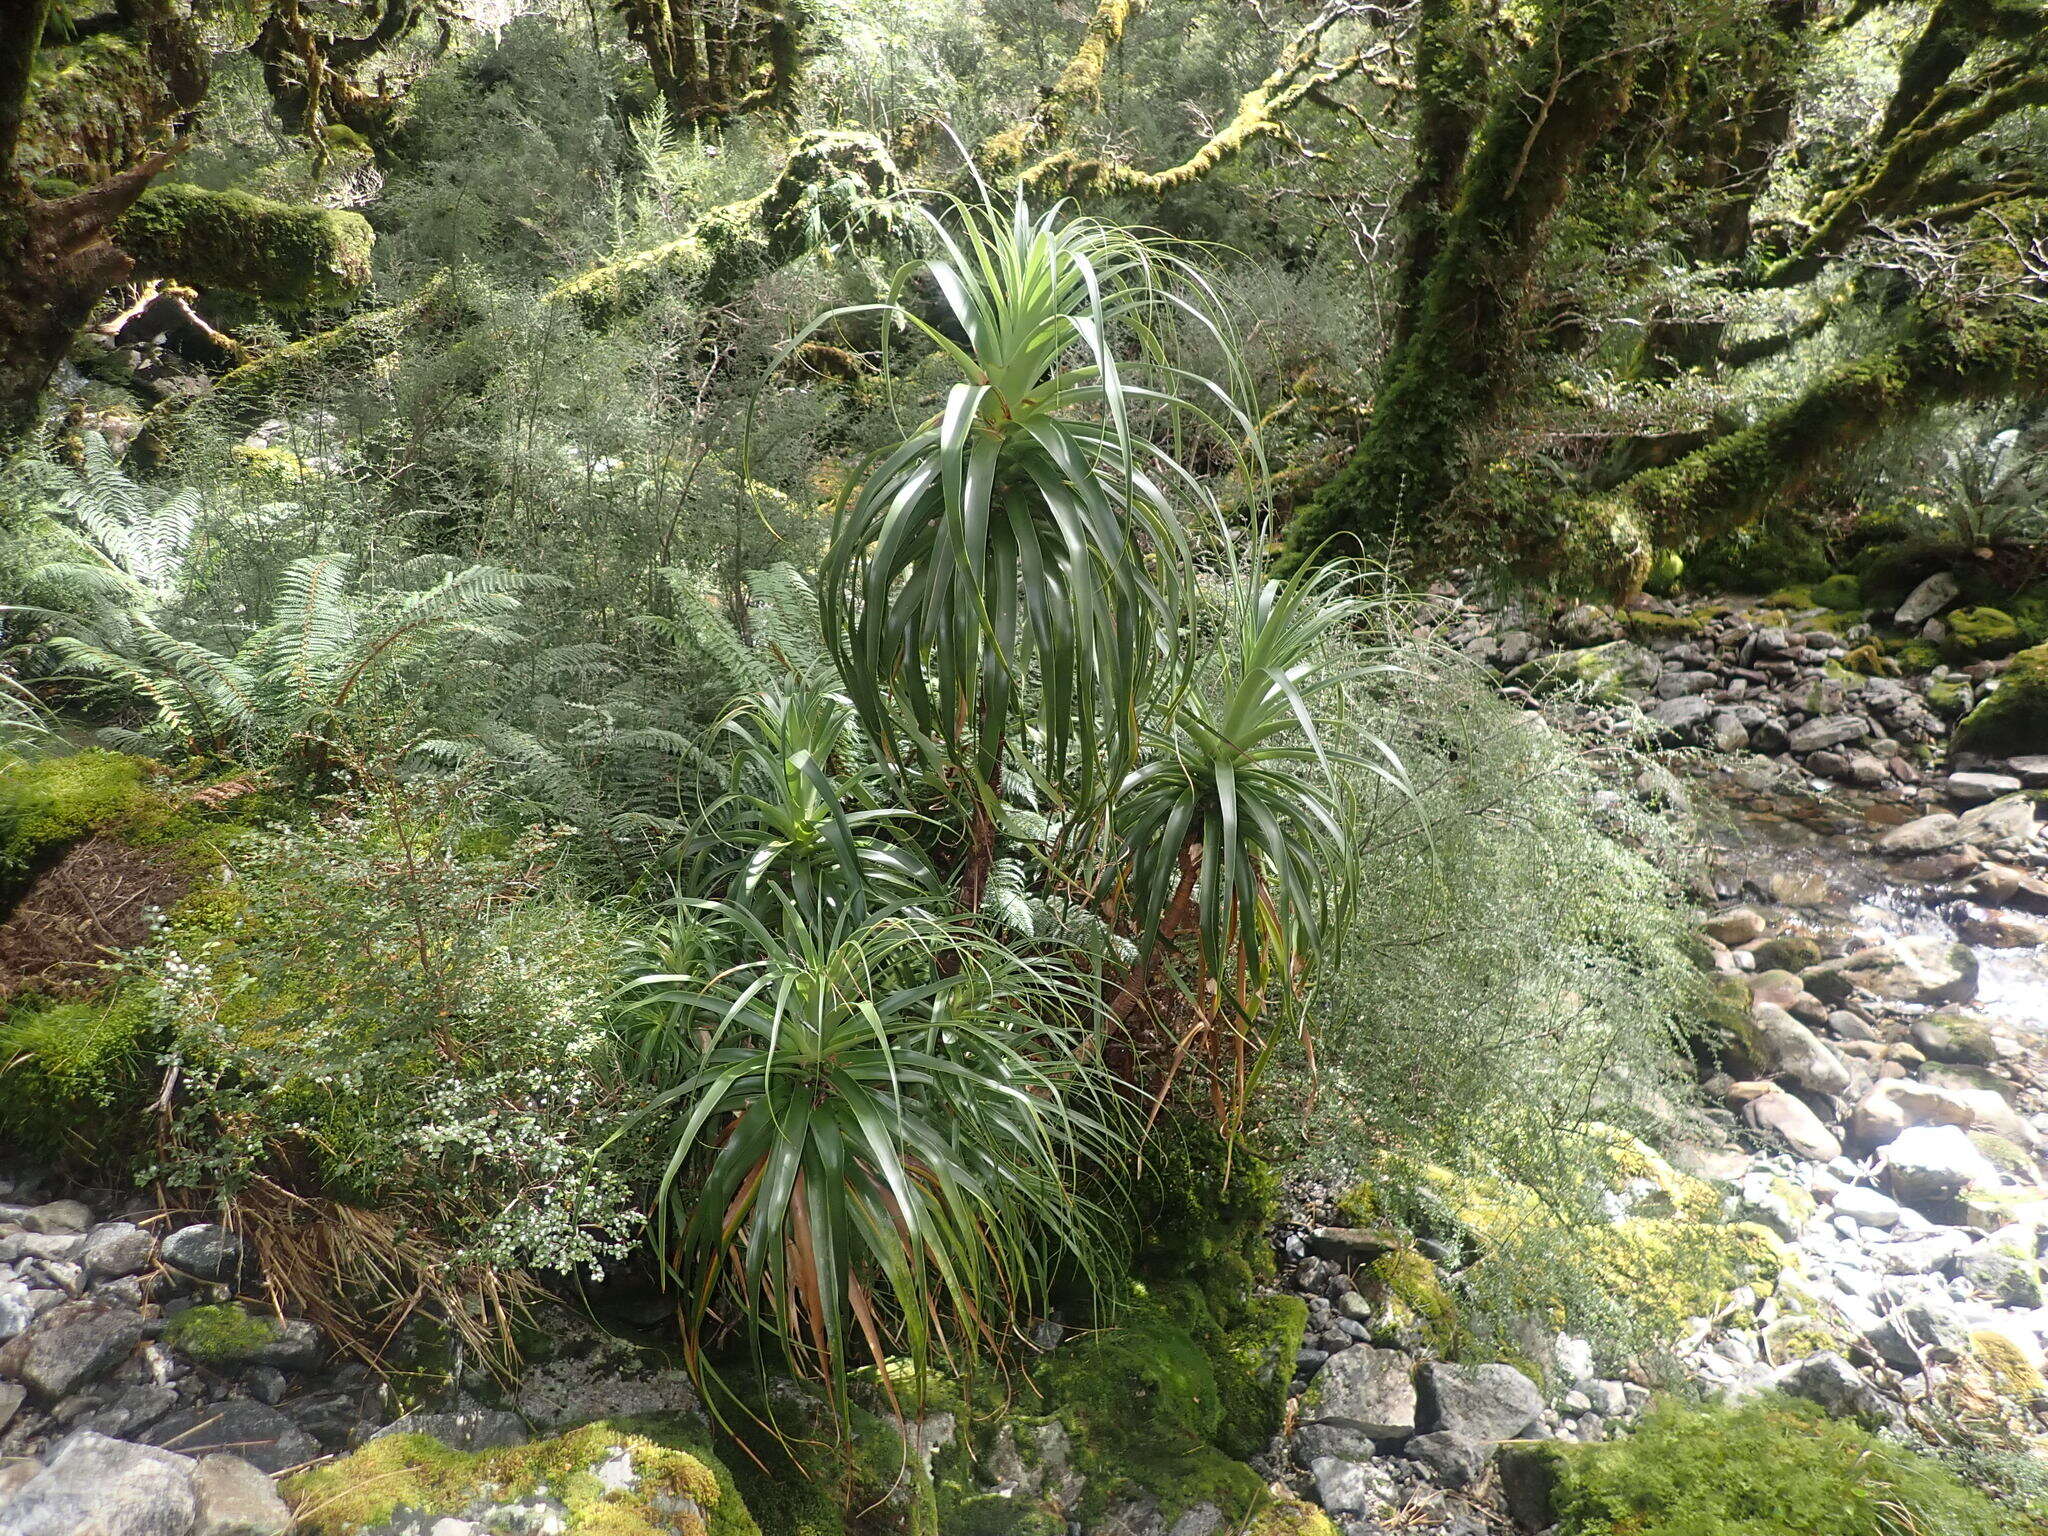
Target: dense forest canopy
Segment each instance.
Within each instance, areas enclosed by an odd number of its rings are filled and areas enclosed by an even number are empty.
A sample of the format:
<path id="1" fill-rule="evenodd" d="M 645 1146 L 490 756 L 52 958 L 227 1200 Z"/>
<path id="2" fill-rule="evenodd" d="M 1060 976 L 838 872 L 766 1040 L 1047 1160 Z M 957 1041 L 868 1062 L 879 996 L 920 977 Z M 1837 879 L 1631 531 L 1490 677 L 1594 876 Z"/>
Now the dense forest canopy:
<path id="1" fill-rule="evenodd" d="M 2048 864 L 2035 813 L 2048 781 L 2048 0 L 10 0 L 0 27 L 0 1532 L 62 1536 L 126 1457 L 192 1498 L 147 1531 L 210 1536 L 201 1485 L 242 1474 L 140 1452 L 263 1448 L 248 1536 L 509 1536 L 1378 1536 L 1390 1529 L 1700 1536 L 1785 1530 L 2019 1536 L 2047 1520 Z"/>

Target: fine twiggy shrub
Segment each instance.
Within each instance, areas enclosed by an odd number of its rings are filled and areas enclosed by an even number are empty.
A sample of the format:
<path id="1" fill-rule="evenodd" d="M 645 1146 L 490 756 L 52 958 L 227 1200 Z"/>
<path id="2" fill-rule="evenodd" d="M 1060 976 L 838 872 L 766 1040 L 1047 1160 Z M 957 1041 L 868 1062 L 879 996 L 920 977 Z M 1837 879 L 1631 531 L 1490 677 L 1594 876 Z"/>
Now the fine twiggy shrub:
<path id="1" fill-rule="evenodd" d="M 400 1273 L 352 1277 L 372 1291 L 430 1282 L 438 1295 L 493 1294 L 490 1277 L 524 1271 L 597 1273 L 632 1249 L 641 1228 L 627 1166 L 609 1142 L 637 1101 L 606 1020 L 622 934 L 616 921 L 578 902 L 554 873 L 557 838 L 485 827 L 466 812 L 461 785 L 397 784 L 374 776 L 360 797 L 303 826 L 278 828 L 236 849 L 233 874 L 200 916 L 166 935 L 154 968 L 169 1091 L 163 1153 L 145 1174 L 226 1203 L 364 1213 L 390 1235 L 383 1252 L 362 1259 Z M 394 1299 L 387 1294 L 352 1298 L 373 1318 Z"/>

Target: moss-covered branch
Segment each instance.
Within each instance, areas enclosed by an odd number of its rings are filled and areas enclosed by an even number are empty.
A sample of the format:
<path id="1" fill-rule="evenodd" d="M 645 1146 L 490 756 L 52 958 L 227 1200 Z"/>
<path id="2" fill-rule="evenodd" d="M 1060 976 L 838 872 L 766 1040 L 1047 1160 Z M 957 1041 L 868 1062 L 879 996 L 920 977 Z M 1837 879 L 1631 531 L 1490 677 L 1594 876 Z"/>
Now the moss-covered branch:
<path id="1" fill-rule="evenodd" d="M 551 291 L 549 302 L 569 302 L 593 326 L 642 310 L 666 293 L 703 310 L 724 304 L 769 273 L 789 264 L 823 241 L 855 243 L 885 236 L 895 223 L 889 201 L 902 190 L 902 178 L 886 149 L 872 135 L 824 130 L 802 137 L 772 187 L 757 196 L 710 211 L 676 240 L 586 272 Z"/>
<path id="2" fill-rule="evenodd" d="M 1156 172 L 1146 172 L 1119 161 L 1064 150 L 1048 155 L 1022 173 L 1023 184 L 1035 191 L 1065 194 L 1121 192 L 1157 197 L 1201 178 L 1261 140 L 1292 138 L 1285 119 L 1304 104 L 1333 105 L 1329 90 L 1366 67 L 1363 53 L 1327 63 L 1318 58 L 1317 43 L 1341 13 L 1328 9 L 1296 34 L 1273 72 L 1241 97 L 1232 117 L 1181 163 Z"/>
<path id="3" fill-rule="evenodd" d="M 1906 54 L 1898 89 L 1860 174 L 1825 196 L 1808 219 L 1806 233 L 1793 251 L 1764 265 L 1751 280 L 1756 288 L 1779 288 L 1809 282 L 1876 220 L 1917 216 L 1930 196 L 1944 158 L 2013 114 L 2048 104 L 2048 10 L 2030 0 L 1944 0 L 1931 11 L 1925 28 Z M 1963 68 L 1993 41 L 2016 41 L 2015 50 L 1958 78 Z"/>
<path id="4" fill-rule="evenodd" d="M 1075 114 L 1099 103 L 1102 83 L 1111 54 L 1122 39 L 1131 21 L 1145 10 L 1147 0 L 1099 0 L 1078 48 L 1053 84 L 1043 89 L 1037 110 L 1029 117 L 984 140 L 975 153 L 976 162 L 986 174 L 1004 176 L 1020 171 L 1032 157 L 1065 137 Z"/>
<path id="5" fill-rule="evenodd" d="M 353 212 L 283 204 L 238 192 L 219 192 L 174 182 L 150 187 L 115 228 L 115 239 L 142 275 L 173 277 L 199 288 L 229 289 L 288 308 L 334 305 L 357 293 L 369 279 L 373 232 L 365 219 Z"/>

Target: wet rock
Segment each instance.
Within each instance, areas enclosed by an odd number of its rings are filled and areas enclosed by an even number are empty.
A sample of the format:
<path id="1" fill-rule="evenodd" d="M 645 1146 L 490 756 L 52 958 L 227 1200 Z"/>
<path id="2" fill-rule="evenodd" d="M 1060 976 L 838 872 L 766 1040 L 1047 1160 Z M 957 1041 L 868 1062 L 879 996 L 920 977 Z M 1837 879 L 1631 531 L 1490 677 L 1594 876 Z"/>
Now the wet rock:
<path id="1" fill-rule="evenodd" d="M 1966 904 L 1953 916 L 1952 925 L 1959 936 L 1967 942 L 1989 948 L 2010 949 L 2039 947 L 2048 941 L 2048 921 L 1998 909 Z"/>
<path id="2" fill-rule="evenodd" d="M 193 1487 L 194 1465 L 189 1458 L 84 1431 L 71 1436 L 43 1468 L 22 1486 L 0 1512 L 0 1530 L 11 1536 L 189 1536 L 198 1512 Z"/>
<path id="3" fill-rule="evenodd" d="M 1965 835 L 1959 817 L 1947 812 L 1935 812 L 1895 827 L 1878 839 L 1877 846 L 1882 853 L 1900 856 L 1922 855 L 1937 852 L 1963 843 Z"/>
<path id="4" fill-rule="evenodd" d="M 1812 967 L 1801 976 L 1805 988 L 1826 1001 L 1842 1002 L 1858 989 L 1889 1000 L 1925 1004 L 1968 1002 L 1976 993 L 1978 967 L 1976 957 L 1966 946 L 1935 936 L 1918 936 L 1891 940 Z"/>
<path id="5" fill-rule="evenodd" d="M 1958 817 L 1963 840 L 1978 847 L 2022 842 L 2032 836 L 2036 819 L 2034 803 L 2023 795 L 2011 795 L 1969 808 Z"/>
<path id="6" fill-rule="evenodd" d="M 1419 1377 L 1422 1406 L 1433 1427 L 1461 1435 L 1471 1440 L 1489 1443 L 1519 1438 L 1541 1419 L 1544 1406 L 1541 1393 L 1530 1379 L 1509 1365 L 1495 1364 L 1467 1366 L 1435 1361 L 1424 1366 Z"/>
<path id="7" fill-rule="evenodd" d="M 1302 1400 L 1302 1418 L 1352 1429 L 1376 1441 L 1401 1439 L 1413 1434 L 1417 1426 L 1418 1398 L 1411 1359 L 1400 1352 L 1359 1345 L 1335 1354 L 1318 1372 Z"/>

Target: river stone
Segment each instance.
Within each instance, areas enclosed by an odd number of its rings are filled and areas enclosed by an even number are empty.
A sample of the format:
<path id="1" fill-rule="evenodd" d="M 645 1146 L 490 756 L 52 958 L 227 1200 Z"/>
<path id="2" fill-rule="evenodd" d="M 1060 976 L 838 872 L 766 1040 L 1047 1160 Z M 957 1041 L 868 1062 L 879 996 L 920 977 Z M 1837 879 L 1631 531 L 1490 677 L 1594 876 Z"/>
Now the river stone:
<path id="1" fill-rule="evenodd" d="M 1484 1472 L 1488 1457 L 1487 1447 L 1460 1434 L 1450 1431 L 1435 1431 L 1410 1438 L 1404 1448 L 1405 1454 L 1423 1465 L 1437 1484 L 1450 1489 L 1461 1489 L 1477 1481 Z"/>
<path id="2" fill-rule="evenodd" d="M 146 1443 L 193 1456 L 223 1451 L 232 1453 L 273 1475 L 318 1457 L 318 1443 L 290 1419 L 267 1405 L 247 1399 L 230 1399 L 222 1402 L 192 1407 L 166 1417 L 140 1436 Z"/>
<path id="3" fill-rule="evenodd" d="M 1875 1420 L 1885 1416 L 1883 1403 L 1873 1387 L 1839 1354 L 1829 1352 L 1814 1355 L 1785 1369 L 1778 1378 L 1778 1385 L 1785 1393 L 1817 1403 L 1832 1417 L 1854 1417 Z"/>
<path id="4" fill-rule="evenodd" d="M 1762 937 L 1768 930 L 1766 919 L 1749 906 L 1736 906 L 1706 918 L 1700 925 L 1700 931 L 1708 937 L 1724 945 L 1735 946 L 1751 942 Z"/>
<path id="5" fill-rule="evenodd" d="M 1525 685 L 1557 687 L 1575 685 L 1584 688 L 1591 697 L 1604 702 L 1616 702 L 1649 691 L 1662 673 L 1661 661 L 1649 650 L 1624 639 L 1604 644 L 1567 651 L 1528 663 L 1511 675 L 1511 680 Z"/>
<path id="6" fill-rule="evenodd" d="M 1801 755 L 1838 746 L 1868 736 L 1872 729 L 1870 721 L 1859 715 L 1842 714 L 1823 716 L 1810 720 L 1789 733 L 1788 750 Z"/>
<path id="7" fill-rule="evenodd" d="M 1421 1400 L 1434 1428 L 1462 1435 L 1474 1441 L 1491 1443 L 1518 1438 L 1541 1418 L 1544 1405 L 1540 1391 L 1530 1379 L 1511 1366 L 1495 1363 L 1467 1366 L 1432 1361 L 1420 1372 Z"/>
<path id="8" fill-rule="evenodd" d="M 2009 795 L 1965 810 L 1958 819 L 1965 842 L 1980 846 L 1989 844 L 2024 840 L 2032 834 L 2035 824 L 2035 809 L 2032 801 L 2023 795 Z"/>
<path id="9" fill-rule="evenodd" d="M 2007 759 L 2006 766 L 2010 773 L 2019 777 L 2026 787 L 2048 787 L 2048 755 L 2033 754 Z"/>
<path id="10" fill-rule="evenodd" d="M 1891 1143 L 1907 1129 L 1918 1126 L 1946 1126 L 1994 1133 L 2025 1145 L 2030 1140 L 2024 1122 L 2003 1095 L 1989 1091 L 1949 1087 L 1897 1077 L 1877 1082 L 1853 1110 L 1850 1121 L 1851 1139 L 1867 1150 Z"/>
<path id="11" fill-rule="evenodd" d="M 1901 1218 L 1901 1210 L 1897 1202 L 1877 1190 L 1861 1186 L 1849 1186 L 1838 1191 L 1831 1204 L 1835 1213 L 1849 1217 L 1862 1226 L 1886 1230 L 1896 1226 Z"/>
<path id="12" fill-rule="evenodd" d="M 196 1515 L 192 1460 L 187 1457 L 82 1431 L 68 1437 L 55 1456 L 0 1509 L 0 1532 L 6 1536 L 190 1536 Z"/>
<path id="13" fill-rule="evenodd" d="M 1925 1016 L 1915 1021 L 1910 1032 L 1913 1045 L 1933 1061 L 1981 1067 L 1989 1067 L 1999 1061 L 1999 1053 L 1988 1023 L 1960 1014 L 1943 1012 Z"/>
<path id="14" fill-rule="evenodd" d="M 1336 1354 L 1318 1371 L 1302 1400 L 1304 1418 L 1351 1428 L 1375 1440 L 1405 1439 L 1416 1431 L 1418 1398 L 1410 1359 L 1400 1352 L 1358 1345 Z"/>
<path id="15" fill-rule="evenodd" d="M 1810 1161 L 1827 1163 L 1842 1155 L 1840 1139 L 1828 1129 L 1811 1108 L 1785 1090 L 1765 1082 L 1736 1084 L 1728 1091 L 1730 1099 L 1741 1106 L 1743 1118 L 1753 1129 L 1777 1135 L 1795 1154 Z"/>
<path id="16" fill-rule="evenodd" d="M 1967 1188 L 1994 1188 L 1999 1182 L 1996 1166 L 1972 1144 L 1960 1126 L 1913 1126 L 1901 1132 L 1885 1149 L 1885 1165 L 1894 1195 L 1901 1203 L 1931 1214 L 1930 1208 L 1941 1211 L 1958 1199 Z"/>
<path id="17" fill-rule="evenodd" d="M 1902 628 L 1918 627 L 1931 619 L 1960 595 L 1960 586 L 1956 577 L 1948 571 L 1938 571 L 1917 585 L 1901 604 L 1894 616 L 1896 625 Z"/>
<path id="18" fill-rule="evenodd" d="M 203 1457 L 192 1476 L 197 1511 L 192 1536 L 285 1536 L 292 1526 L 292 1515 L 267 1474 L 239 1456 L 222 1453 Z"/>
<path id="19" fill-rule="evenodd" d="M 18 1380 L 42 1401 L 54 1402 L 102 1375 L 128 1357 L 143 1338 L 143 1322 L 138 1312 L 77 1300 L 55 1306 L 29 1330 L 0 1348 L 0 1375 Z"/>
<path id="20" fill-rule="evenodd" d="M 89 1275 L 102 1279 L 114 1279 L 137 1274 L 147 1268 L 154 1254 L 155 1240 L 150 1234 L 132 1223 L 116 1222 L 95 1229 L 86 1238 L 75 1257 Z"/>
<path id="21" fill-rule="evenodd" d="M 93 1212 L 80 1201 L 66 1199 L 46 1203 L 29 1209 L 19 1217 L 21 1226 L 30 1233 L 76 1235 L 84 1234 L 93 1224 Z"/>
<path id="22" fill-rule="evenodd" d="M 1716 707 L 1712 701 L 1700 695 L 1695 694 L 1662 700 L 1646 711 L 1649 719 L 1658 726 L 1667 739 L 1689 740 L 1695 730 L 1715 713 Z"/>
<path id="23" fill-rule="evenodd" d="M 1760 1059 L 1754 1065 L 1759 1073 L 1785 1077 L 1811 1092 L 1829 1096 L 1845 1092 L 1852 1078 L 1846 1064 L 1792 1015 L 1780 1007 L 1760 1002 L 1752 1008 L 1750 1038 Z"/>
<path id="24" fill-rule="evenodd" d="M 1828 1002 L 1845 1001 L 1856 988 L 1895 1001 L 1930 1004 L 1967 1002 L 1975 996 L 1979 963 L 1968 947 L 1936 936 L 1918 936 L 1892 940 L 1825 962 L 1801 974 L 1805 988 Z"/>
<path id="25" fill-rule="evenodd" d="M 1929 854 L 1959 845 L 1964 841 L 1964 834 L 1959 817 L 1949 812 L 1935 812 L 1904 823 L 1891 829 L 1879 838 L 1876 845 L 1880 852 L 1900 856 Z"/>
<path id="26" fill-rule="evenodd" d="M 2037 948 L 2048 943 L 2048 921 L 1999 909 L 1965 904 L 1952 922 L 1959 937 L 1969 943 L 1997 949 Z"/>
<path id="27" fill-rule="evenodd" d="M 1957 1273 L 1981 1292 L 1993 1298 L 1997 1305 L 2008 1308 L 2033 1309 L 2042 1306 L 2043 1296 L 2039 1268 L 2028 1253 L 2021 1252 L 2014 1241 L 1995 1235 L 1965 1253 L 1956 1262 Z"/>
<path id="28" fill-rule="evenodd" d="M 1944 790 L 1950 799 L 1966 804 L 1978 804 L 2020 791 L 2024 786 L 2021 780 L 2015 775 L 1978 772 L 1958 772 L 1948 775 L 1943 784 Z"/>
<path id="29" fill-rule="evenodd" d="M 188 1226 L 170 1234 L 161 1244 L 161 1257 L 167 1266 L 185 1275 L 208 1283 L 229 1283 L 238 1278 L 243 1264 L 245 1249 L 241 1238 L 216 1224 L 205 1223 Z"/>

